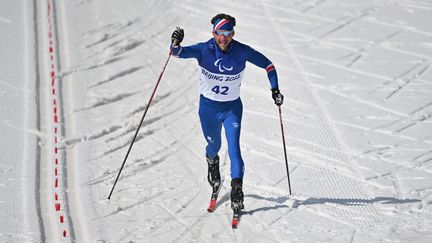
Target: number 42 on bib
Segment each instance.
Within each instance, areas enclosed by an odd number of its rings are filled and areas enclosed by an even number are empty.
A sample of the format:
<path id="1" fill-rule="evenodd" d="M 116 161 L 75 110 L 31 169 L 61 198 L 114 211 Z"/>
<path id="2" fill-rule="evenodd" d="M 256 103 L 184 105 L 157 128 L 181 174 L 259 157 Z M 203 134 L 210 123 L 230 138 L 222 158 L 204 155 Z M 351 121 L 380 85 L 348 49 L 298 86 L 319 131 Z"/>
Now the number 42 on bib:
<path id="1" fill-rule="evenodd" d="M 211 90 L 217 94 L 226 95 L 228 94 L 229 87 L 227 86 L 223 86 L 215 85 Z"/>

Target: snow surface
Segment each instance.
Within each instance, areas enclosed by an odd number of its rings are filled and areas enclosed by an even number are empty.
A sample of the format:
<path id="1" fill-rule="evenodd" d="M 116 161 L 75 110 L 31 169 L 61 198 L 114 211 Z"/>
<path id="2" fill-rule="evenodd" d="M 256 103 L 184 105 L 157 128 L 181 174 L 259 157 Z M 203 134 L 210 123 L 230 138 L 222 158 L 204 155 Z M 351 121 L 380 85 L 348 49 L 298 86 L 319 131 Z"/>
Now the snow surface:
<path id="1" fill-rule="evenodd" d="M 1 0 L 0 5 L 0 150 L 0 242 L 346 242 L 432 242 L 432 24 L 432 2 L 425 0 L 379 0 L 217 1 L 98 0 L 58 1 L 44 0 L 26 1 Z M 199 76 L 196 61 L 171 58 L 138 137 L 111 198 L 107 198 L 167 56 L 171 32 L 179 25 L 185 29 L 184 46 L 211 38 L 210 18 L 221 12 L 229 13 L 237 18 L 235 39 L 252 46 L 270 58 L 277 68 L 281 91 L 286 97 L 282 108 L 293 195 L 288 195 L 288 189 L 278 111 L 271 98 L 265 71 L 248 64 L 241 87 L 244 110 L 241 141 L 246 168 L 244 181 L 245 207 L 238 230 L 231 229 L 229 160 L 224 142 L 220 155 L 224 182 L 216 212 L 206 213 L 211 191 L 206 180 L 205 145 L 197 115 Z M 54 206 L 52 148 L 51 90 L 47 54 L 47 5 L 52 2 L 57 56 L 54 61 L 59 73 L 61 122 L 61 195 L 65 208 L 66 222 L 60 224 Z"/>

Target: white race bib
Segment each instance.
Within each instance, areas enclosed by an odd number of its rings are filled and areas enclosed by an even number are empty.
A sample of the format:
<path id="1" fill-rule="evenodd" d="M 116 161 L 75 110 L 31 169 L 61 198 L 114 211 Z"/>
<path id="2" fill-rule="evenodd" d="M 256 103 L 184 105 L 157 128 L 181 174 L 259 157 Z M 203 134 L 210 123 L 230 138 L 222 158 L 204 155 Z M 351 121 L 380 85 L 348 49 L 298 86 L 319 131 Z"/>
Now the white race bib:
<path id="1" fill-rule="evenodd" d="M 215 101 L 230 101 L 235 100 L 240 97 L 240 89 L 241 81 L 243 76 L 244 70 L 239 73 L 234 75 L 218 74 L 212 73 L 202 67 L 201 66 L 200 81 L 200 93 L 205 97 Z"/>

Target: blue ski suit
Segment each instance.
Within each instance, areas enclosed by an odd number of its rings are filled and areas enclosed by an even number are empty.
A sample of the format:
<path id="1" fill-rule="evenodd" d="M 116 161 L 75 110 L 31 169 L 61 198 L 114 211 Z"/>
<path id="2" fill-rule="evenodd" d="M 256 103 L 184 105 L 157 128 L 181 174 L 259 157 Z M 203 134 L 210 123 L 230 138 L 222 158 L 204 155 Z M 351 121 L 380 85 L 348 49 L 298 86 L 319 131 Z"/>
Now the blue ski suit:
<path id="1" fill-rule="evenodd" d="M 252 63 L 259 67 L 266 69 L 271 88 L 278 88 L 278 80 L 275 68 L 271 61 L 262 54 L 250 47 L 233 39 L 225 52 L 220 49 L 213 38 L 205 42 L 189 46 L 177 46 L 173 47 L 173 55 L 180 58 L 193 58 L 197 59 L 200 70 L 200 93 L 199 114 L 202 130 L 207 143 L 206 150 L 206 155 L 211 159 L 215 158 L 221 147 L 221 133 L 222 125 L 224 126 L 228 147 L 228 152 L 231 163 L 231 179 L 243 178 L 244 172 L 244 163 L 241 155 L 240 146 L 240 137 L 241 123 L 243 108 L 240 96 L 240 90 L 241 82 L 247 61 Z"/>

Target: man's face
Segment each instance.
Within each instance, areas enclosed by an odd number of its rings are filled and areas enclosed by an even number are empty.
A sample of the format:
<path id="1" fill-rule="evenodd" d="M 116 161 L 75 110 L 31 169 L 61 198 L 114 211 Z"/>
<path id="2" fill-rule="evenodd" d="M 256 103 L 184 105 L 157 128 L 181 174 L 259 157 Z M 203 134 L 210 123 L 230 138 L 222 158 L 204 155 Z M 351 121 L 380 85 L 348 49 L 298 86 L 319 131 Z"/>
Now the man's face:
<path id="1" fill-rule="evenodd" d="M 235 33 L 234 34 L 234 30 L 230 31 L 224 30 L 218 30 L 213 32 L 214 39 L 217 44 L 222 51 L 226 51 L 227 50 L 229 45 L 232 40 Z"/>

